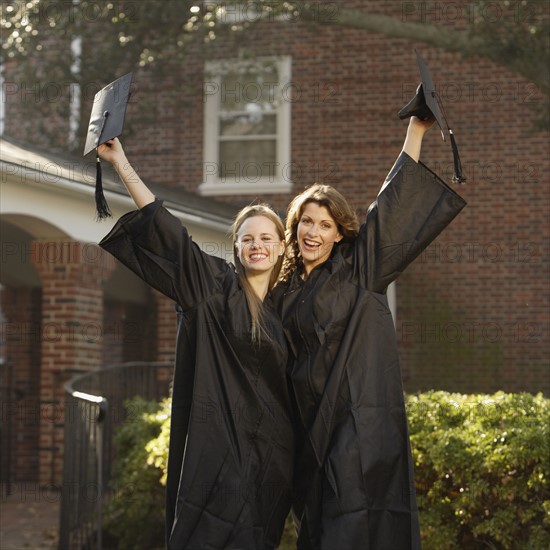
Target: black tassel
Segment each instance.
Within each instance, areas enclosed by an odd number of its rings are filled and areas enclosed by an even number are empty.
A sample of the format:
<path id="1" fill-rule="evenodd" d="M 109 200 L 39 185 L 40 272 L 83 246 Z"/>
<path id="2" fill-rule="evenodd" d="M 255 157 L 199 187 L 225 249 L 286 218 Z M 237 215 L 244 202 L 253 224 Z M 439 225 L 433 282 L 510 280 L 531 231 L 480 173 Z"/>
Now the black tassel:
<path id="1" fill-rule="evenodd" d="M 455 183 L 461 184 L 465 182 L 466 178 L 462 174 L 462 170 L 461 163 L 454 135 L 451 129 L 449 127 L 449 132 L 450 136 L 451 146 L 453 154 L 454 166 L 454 174 L 452 180 Z"/>
<path id="2" fill-rule="evenodd" d="M 98 153 L 96 151 L 96 174 L 95 197 L 97 215 L 97 219 L 102 220 L 108 217 L 112 217 L 112 215 L 103 192 L 102 179 L 102 171 L 100 158 Z"/>
<path id="3" fill-rule="evenodd" d="M 112 217 L 112 215 L 103 192 L 101 160 L 96 147 L 96 174 L 95 197 L 97 217 L 98 220 L 102 220 L 108 217 Z M 98 137 L 97 146 L 99 146 L 104 128 L 110 113 L 107 109 L 103 114 L 103 120 L 99 135 Z"/>

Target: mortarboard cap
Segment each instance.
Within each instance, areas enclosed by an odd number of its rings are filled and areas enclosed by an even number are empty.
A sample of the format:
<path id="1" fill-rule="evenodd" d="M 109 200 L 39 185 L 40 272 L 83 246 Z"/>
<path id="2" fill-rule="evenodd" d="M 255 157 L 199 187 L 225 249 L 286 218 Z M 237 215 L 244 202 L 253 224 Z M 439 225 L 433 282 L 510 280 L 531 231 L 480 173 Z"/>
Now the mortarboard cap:
<path id="1" fill-rule="evenodd" d="M 109 84 L 95 94 L 84 150 L 84 156 L 102 144 L 118 136 L 122 133 L 127 104 L 131 93 L 132 73 L 128 73 Z M 96 178 L 95 195 L 97 214 L 99 219 L 112 216 L 103 193 L 101 166 L 99 155 L 96 150 Z"/>
<path id="2" fill-rule="evenodd" d="M 399 111 L 398 115 L 401 120 L 412 116 L 416 116 L 423 120 L 427 120 L 433 116 L 440 128 L 442 137 L 445 142 L 445 133 L 449 133 L 454 162 L 454 169 L 453 182 L 458 183 L 463 183 L 467 179 L 463 177 L 460 159 L 454 135 L 447 122 L 441 101 L 437 93 L 429 70 L 425 62 L 416 50 L 415 52 L 421 77 L 421 83 L 418 87 L 415 96 Z"/>

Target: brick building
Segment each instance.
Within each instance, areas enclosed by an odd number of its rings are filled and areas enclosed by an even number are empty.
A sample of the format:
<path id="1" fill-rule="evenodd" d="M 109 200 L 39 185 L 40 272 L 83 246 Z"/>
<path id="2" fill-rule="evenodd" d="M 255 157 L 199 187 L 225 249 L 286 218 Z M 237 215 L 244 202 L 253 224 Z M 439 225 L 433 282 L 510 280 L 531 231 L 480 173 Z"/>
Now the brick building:
<path id="1" fill-rule="evenodd" d="M 63 385 L 74 375 L 110 365 L 131 361 L 166 361 L 172 358 L 175 341 L 175 310 L 172 302 L 146 285 L 132 273 L 99 248 L 96 243 L 108 232 L 111 224 L 95 223 L 93 201 L 94 165 L 78 158 L 47 153 L 0 138 L 2 180 L 0 229 L 1 235 L 1 332 L 2 482 L 10 484 L 25 482 L 57 487 L 61 478 L 63 451 L 64 404 L 66 400 Z M 226 237 L 235 208 L 225 204 L 217 204 L 179 189 L 165 190 L 152 183 L 151 188 L 189 229 L 195 241 L 205 249 L 221 256 L 226 256 L 231 247 Z M 133 203 L 111 172 L 105 169 L 105 189 L 115 219 L 133 209 Z"/>
<path id="2" fill-rule="evenodd" d="M 458 142 L 467 183 L 456 190 L 469 202 L 467 208 L 400 278 L 395 286 L 396 325 L 406 391 L 441 389 L 464 392 L 523 391 L 549 393 L 549 288 L 548 279 L 549 149 L 548 132 L 533 130 L 535 118 L 547 100 L 532 83 L 483 58 L 465 58 L 419 43 L 359 30 L 282 21 L 261 23 L 236 40 L 217 40 L 205 56 L 200 46 L 159 76 L 146 68 L 134 71 L 135 92 L 127 113 L 133 132 L 124 139 L 125 149 L 146 181 L 156 184 L 159 196 L 171 195 L 174 206 L 185 209 L 189 199 L 223 225 L 237 208 L 260 197 L 283 211 L 291 198 L 311 182 L 330 183 L 342 191 L 363 217 L 400 150 L 407 126 L 395 114 L 413 94 L 419 79 L 413 53 L 417 47 L 430 66 Z M 7 358 L 24 376 L 17 383 L 24 384 L 33 378 L 33 392 L 44 402 L 57 399 L 50 388 L 72 372 L 130 358 L 132 351 L 106 332 L 91 353 L 68 349 L 60 363 L 55 356 L 64 346 L 50 346 L 42 333 L 37 346 L 5 340 Z M 79 323 L 109 323 L 111 319 L 140 319 L 139 334 L 152 334 L 150 327 L 165 317 L 146 288 L 139 289 L 143 299 L 131 305 L 114 287 L 101 309 L 100 278 L 110 279 L 106 262 L 100 274 L 76 259 L 79 280 L 66 283 L 64 299 L 79 298 L 70 319 Z M 70 148 L 68 107 L 61 96 L 49 121 L 59 129 L 54 139 L 37 129 L 51 106 L 42 98 L 15 92 L 7 96 L 4 136 L 57 153 Z M 6 323 L 48 323 L 56 304 L 44 298 L 67 267 L 35 264 L 24 279 L 2 277 L 3 292 L 2 313 Z M 433 129 L 424 142 L 422 160 L 449 182 L 452 171 L 452 155 Z M 142 340 L 141 356 L 153 359 L 170 355 L 171 345 L 152 340 Z M 403 3 L 369 2 L 369 9 L 403 18 Z M 466 23 L 461 16 L 434 11 L 434 23 L 458 28 Z M 143 122 L 140 109 L 154 93 L 158 102 L 155 116 Z M 12 231 L 22 231 L 21 224 L 5 213 L 2 204 L 2 223 Z M 51 236 L 40 227 L 17 238 L 31 241 Z M 80 118 L 88 118 L 91 97 L 84 97 Z M 83 246 L 101 238 L 94 233 L 78 240 Z M 41 431 L 40 442 L 45 448 L 56 443 Z M 55 361 L 55 381 L 48 361 Z M 6 71 L 5 82 L 17 86 Z M 346 5 L 360 6 L 362 2 L 346 1 Z M 36 308 L 41 293 L 42 311 Z M 170 322 L 162 324 L 169 334 Z"/>

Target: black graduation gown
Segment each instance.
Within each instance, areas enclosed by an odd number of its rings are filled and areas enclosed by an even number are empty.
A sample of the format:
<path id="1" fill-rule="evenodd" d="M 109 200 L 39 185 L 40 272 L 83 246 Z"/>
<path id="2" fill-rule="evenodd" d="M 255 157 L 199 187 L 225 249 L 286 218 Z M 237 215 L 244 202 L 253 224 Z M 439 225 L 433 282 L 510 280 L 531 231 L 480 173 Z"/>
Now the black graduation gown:
<path id="1" fill-rule="evenodd" d="M 233 267 L 221 259 L 203 253 L 190 237 L 180 222 L 165 209 L 159 200 L 124 216 L 99 244 L 145 281 L 178 303 L 178 330 L 173 388 L 167 488 L 167 545 L 170 550 L 241 549 L 272 549 L 278 545 L 289 509 L 294 452 L 294 435 L 289 415 L 290 405 L 285 369 L 287 358 L 286 345 L 281 323 L 269 296 L 265 301 L 265 324 L 272 338 L 258 346 L 250 342 L 250 316 L 246 300 Z"/>
<path id="2" fill-rule="evenodd" d="M 275 289 L 290 349 L 289 368 L 299 429 L 295 472 L 294 512 L 301 523 L 298 548 L 321 550 L 402 550 L 420 548 L 419 528 L 411 457 L 395 331 L 385 292 L 387 287 L 405 268 L 451 221 L 465 205 L 465 201 L 428 169 L 402 152 L 387 178 L 385 186 L 369 209 L 365 222 L 353 242 L 335 244 L 330 258 L 312 271 L 304 283 L 296 272 L 287 284 Z"/>

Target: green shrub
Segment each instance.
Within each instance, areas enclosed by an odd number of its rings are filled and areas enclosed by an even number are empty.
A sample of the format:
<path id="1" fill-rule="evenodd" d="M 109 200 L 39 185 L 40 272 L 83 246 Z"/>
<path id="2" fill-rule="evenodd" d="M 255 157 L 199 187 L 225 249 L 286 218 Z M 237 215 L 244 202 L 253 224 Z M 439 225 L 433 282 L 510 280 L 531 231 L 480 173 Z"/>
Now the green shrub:
<path id="1" fill-rule="evenodd" d="M 463 395 L 444 392 L 430 392 L 406 398 L 415 469 L 422 538 L 424 550 L 494 549 L 535 550 L 550 548 L 549 440 L 550 400 L 526 394 Z M 133 400 L 132 412 L 140 411 L 142 421 L 125 425 L 117 435 L 116 496 L 109 507 L 110 531 L 121 539 L 119 548 L 151 549 L 162 546 L 164 538 L 164 491 L 169 430 L 169 399 L 160 405 Z M 291 521 L 287 522 L 280 550 L 295 549 L 295 537 Z"/>
<path id="2" fill-rule="evenodd" d="M 487 548 L 520 550 L 550 548 L 549 443 L 550 401 L 539 395 L 497 393 L 493 395 L 464 395 L 441 392 L 430 392 L 416 396 L 409 396 L 407 406 L 414 461 L 423 545 L 426 550 L 483 549 Z"/>
<path id="3" fill-rule="evenodd" d="M 161 403 L 148 402 L 140 398 L 135 398 L 126 403 L 126 408 L 130 413 L 126 422 L 120 426 L 114 438 L 115 452 L 115 460 L 111 485 L 113 496 L 106 507 L 104 525 L 107 542 L 103 548 L 111 547 L 120 550 L 147 550 L 164 549 L 165 543 L 164 515 L 165 505 L 165 461 L 168 451 L 167 443 L 163 448 L 159 447 L 165 439 L 163 434 L 169 429 L 170 401 L 166 400 Z"/>

